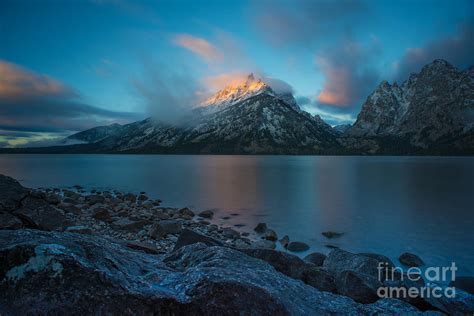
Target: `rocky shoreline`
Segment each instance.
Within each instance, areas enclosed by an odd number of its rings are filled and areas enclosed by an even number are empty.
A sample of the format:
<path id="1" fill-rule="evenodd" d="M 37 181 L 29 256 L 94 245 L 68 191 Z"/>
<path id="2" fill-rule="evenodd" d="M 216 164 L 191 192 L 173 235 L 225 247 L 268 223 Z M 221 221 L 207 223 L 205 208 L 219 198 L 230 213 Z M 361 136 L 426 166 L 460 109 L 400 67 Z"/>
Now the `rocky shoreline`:
<path id="1" fill-rule="evenodd" d="M 137 194 L 114 191 L 87 191 L 79 186 L 67 189 L 27 189 L 10 177 L 0 175 L 0 315 L 35 314 L 151 314 L 232 315 L 379 314 L 429 313 L 474 314 L 474 297 L 468 291 L 473 281 L 467 281 L 466 292 L 458 287 L 456 298 L 411 298 L 407 299 L 379 298 L 377 289 L 384 286 L 414 287 L 402 275 L 396 280 L 380 279 L 377 267 L 382 263 L 390 270 L 396 267 L 386 256 L 372 253 L 356 254 L 339 249 L 332 250 L 328 255 L 313 253 L 302 259 L 288 252 L 306 250 L 309 245 L 284 237 L 279 239 L 276 232 L 261 223 L 250 233 L 242 233 L 230 227 L 221 227 L 213 222 L 213 212 L 209 210 L 197 213 L 188 208 L 170 208 L 161 206 L 161 201 L 151 199 L 143 192 Z M 423 265 L 421 259 L 411 254 L 402 254 L 400 261 L 409 266 Z M 325 237 L 334 238 L 340 236 L 338 232 L 324 232 Z M 286 251 L 273 250 L 279 242 Z M 424 287 L 424 280 L 419 280 L 414 286 Z"/>

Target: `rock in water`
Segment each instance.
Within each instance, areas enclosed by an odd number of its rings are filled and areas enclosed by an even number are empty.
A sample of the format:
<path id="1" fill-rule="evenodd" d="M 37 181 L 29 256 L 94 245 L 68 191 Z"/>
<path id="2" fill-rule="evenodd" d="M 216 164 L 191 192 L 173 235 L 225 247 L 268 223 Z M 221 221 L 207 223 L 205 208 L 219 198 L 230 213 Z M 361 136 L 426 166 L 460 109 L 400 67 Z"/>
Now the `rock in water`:
<path id="1" fill-rule="evenodd" d="M 400 263 L 410 267 L 419 267 L 424 265 L 424 263 L 417 255 L 410 253 L 406 252 L 402 254 L 401 254 L 399 258 Z"/>
<path id="2" fill-rule="evenodd" d="M 276 232 L 270 229 L 268 229 L 265 233 L 265 239 L 272 241 L 277 241 L 278 239 Z"/>
<path id="3" fill-rule="evenodd" d="M 329 231 L 325 231 L 327 232 L 322 232 L 322 235 L 328 238 L 334 238 L 339 237 L 343 235 L 343 233 L 339 232 Z"/>
<path id="4" fill-rule="evenodd" d="M 300 252 L 305 251 L 309 249 L 309 247 L 306 243 L 295 241 L 291 242 L 289 242 L 287 246 L 287 250 L 294 252 Z"/>
<path id="5" fill-rule="evenodd" d="M 255 232 L 260 233 L 265 233 L 267 229 L 267 225 L 264 223 L 259 223 L 254 229 Z"/>
<path id="6" fill-rule="evenodd" d="M 210 218 L 208 219 L 212 218 L 214 214 L 213 211 L 209 210 L 205 210 L 205 211 L 200 212 L 198 215 L 203 218 Z"/>

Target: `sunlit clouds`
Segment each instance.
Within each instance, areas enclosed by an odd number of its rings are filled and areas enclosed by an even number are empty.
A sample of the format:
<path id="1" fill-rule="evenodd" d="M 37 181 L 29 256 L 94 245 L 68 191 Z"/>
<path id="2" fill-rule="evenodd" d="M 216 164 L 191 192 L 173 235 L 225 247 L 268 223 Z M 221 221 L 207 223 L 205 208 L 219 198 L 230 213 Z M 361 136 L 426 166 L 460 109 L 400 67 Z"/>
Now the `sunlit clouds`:
<path id="1" fill-rule="evenodd" d="M 224 59 L 224 54 L 220 51 L 213 45 L 205 39 L 194 36 L 187 34 L 181 34 L 173 37 L 173 43 L 186 49 L 190 51 L 204 59 L 209 62 L 222 62 Z"/>

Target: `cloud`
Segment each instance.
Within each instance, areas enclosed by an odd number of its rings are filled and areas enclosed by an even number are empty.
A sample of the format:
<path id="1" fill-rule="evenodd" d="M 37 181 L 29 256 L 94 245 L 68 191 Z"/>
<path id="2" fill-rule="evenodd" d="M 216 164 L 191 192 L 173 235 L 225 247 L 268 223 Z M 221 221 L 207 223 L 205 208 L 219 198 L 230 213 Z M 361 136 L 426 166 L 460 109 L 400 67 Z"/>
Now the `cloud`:
<path id="1" fill-rule="evenodd" d="M 213 45 L 205 39 L 194 36 L 187 34 L 181 34 L 173 37 L 173 43 L 186 49 L 192 52 L 205 60 L 209 62 L 222 62 L 224 59 L 224 54 L 218 49 Z"/>
<path id="2" fill-rule="evenodd" d="M 303 96 L 297 96 L 296 100 L 299 106 L 304 110 L 308 112 L 313 115 L 318 115 L 329 124 L 334 126 L 344 124 L 352 124 L 355 120 L 356 114 L 356 110 L 351 108 L 340 108 L 332 106 L 319 103 L 315 98 L 311 98 Z"/>
<path id="3" fill-rule="evenodd" d="M 345 38 L 341 43 L 334 47 L 330 47 L 320 51 L 315 58 L 316 67 L 323 73 L 325 79 L 322 90 L 317 94 L 317 100 L 322 104 L 345 107 L 359 105 L 374 88 L 380 78 L 378 71 L 374 68 L 375 60 L 379 54 L 380 48 L 376 39 L 366 45 L 356 42 L 349 38 Z"/>
<path id="4" fill-rule="evenodd" d="M 199 104 L 203 96 L 198 94 L 197 91 L 203 91 L 200 81 L 190 75 L 191 72 L 185 67 L 171 67 L 163 63 L 156 63 L 148 59 L 143 61 L 143 66 L 144 70 L 141 78 L 132 79 L 133 88 L 145 104 L 152 116 L 159 121 L 170 123 L 177 123 L 189 114 L 189 110 Z"/>
<path id="5" fill-rule="evenodd" d="M 1 136 L 5 137 L 5 131 L 31 132 L 38 133 L 65 134 L 90 128 L 99 125 L 107 125 L 115 122 L 124 123 L 141 118 L 142 114 L 127 112 L 118 112 L 100 108 L 81 102 L 80 96 L 76 91 L 57 80 L 48 76 L 36 73 L 14 64 L 0 60 L 0 129 L 3 130 Z M 28 136 L 21 136 L 26 140 Z M 10 144 L 13 139 L 9 139 Z"/>
<path id="6" fill-rule="evenodd" d="M 408 48 L 400 60 L 394 63 L 394 79 L 401 81 L 406 80 L 410 73 L 418 71 L 426 64 L 440 58 L 445 59 L 460 68 L 466 68 L 474 63 L 474 18 L 463 22 L 458 25 L 457 33 L 433 40 L 420 47 Z"/>
<path id="7" fill-rule="evenodd" d="M 323 38 L 329 38 L 344 32 L 364 19 L 370 17 L 370 9 L 363 0 L 341 0 L 337 1 L 329 0 L 321 0 L 317 1 L 307 0 L 297 0 L 289 2 L 273 2 L 263 1 L 257 2 L 254 17 L 258 32 L 264 36 L 270 43 L 278 45 L 295 44 L 311 45 L 317 43 Z"/>

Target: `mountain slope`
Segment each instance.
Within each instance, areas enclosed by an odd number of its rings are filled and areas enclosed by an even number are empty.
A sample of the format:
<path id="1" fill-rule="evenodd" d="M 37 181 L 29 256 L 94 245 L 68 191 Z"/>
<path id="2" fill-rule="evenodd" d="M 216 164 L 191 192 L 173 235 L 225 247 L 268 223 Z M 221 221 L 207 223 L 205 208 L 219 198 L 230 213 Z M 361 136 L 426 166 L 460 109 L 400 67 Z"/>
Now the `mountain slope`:
<path id="1" fill-rule="evenodd" d="M 373 152 L 383 151 L 385 147 L 397 146 L 401 150 L 415 151 L 422 150 L 448 150 L 451 146 L 456 150 L 472 150 L 474 143 L 472 142 L 474 130 L 474 80 L 469 71 L 460 71 L 444 60 L 435 60 L 434 62 L 423 67 L 420 73 L 411 75 L 407 80 L 400 85 L 396 83 L 391 85 L 384 80 L 367 99 L 353 126 L 346 131 L 344 142 L 348 147 L 357 148 L 367 147 L 369 141 L 376 142 L 376 147 L 369 148 Z"/>
<path id="2" fill-rule="evenodd" d="M 93 143 L 97 142 L 117 133 L 122 129 L 122 125 L 116 123 L 106 126 L 100 126 L 96 127 L 68 136 L 65 140 L 66 143 L 70 141 L 81 141 L 87 143 Z"/>

